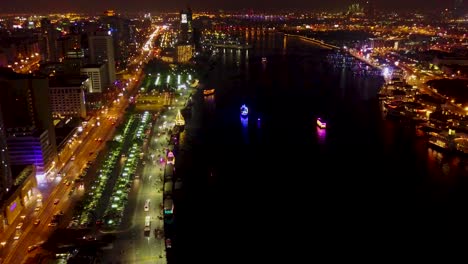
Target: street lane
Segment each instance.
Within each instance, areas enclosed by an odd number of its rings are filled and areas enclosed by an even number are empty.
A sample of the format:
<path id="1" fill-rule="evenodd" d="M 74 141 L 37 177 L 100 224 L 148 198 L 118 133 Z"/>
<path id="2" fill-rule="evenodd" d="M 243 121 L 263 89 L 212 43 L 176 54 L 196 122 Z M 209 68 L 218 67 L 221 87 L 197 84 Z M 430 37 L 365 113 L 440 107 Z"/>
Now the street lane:
<path id="1" fill-rule="evenodd" d="M 61 210 L 69 214 L 68 210 L 74 201 L 81 197 L 75 194 L 70 197 L 68 195 L 74 184 L 67 186 L 63 183 L 64 179 L 71 181 L 80 175 L 88 161 L 92 161 L 96 158 L 97 154 L 104 146 L 105 141 L 112 138 L 116 127 L 119 123 L 124 112 L 129 103 L 128 99 L 139 86 L 144 75 L 140 69 L 134 72 L 127 88 L 128 93 L 126 97 L 120 97 L 120 100 L 109 108 L 107 113 L 100 113 L 98 117 L 94 117 L 89 123 L 96 124 L 99 119 L 100 126 L 85 128 L 81 137 L 78 138 L 75 143 L 65 149 L 60 156 L 60 161 L 57 165 L 57 172 L 62 173 L 62 178 L 53 176 L 46 179 L 48 181 L 39 184 L 38 190 L 42 195 L 43 206 L 39 212 L 33 212 L 36 205 L 36 200 L 30 201 L 20 215 L 25 215 L 25 220 L 19 218 L 12 222 L 2 234 L 0 241 L 5 243 L 0 252 L 0 263 L 22 263 L 24 259 L 28 256 L 27 249 L 30 246 L 47 239 L 55 228 L 46 226 L 51 222 L 53 214 Z M 152 58 L 152 52 L 142 49 L 142 53 L 136 60 L 145 63 Z M 13 239 L 17 226 L 20 222 L 24 222 L 21 237 L 17 240 Z M 156 28 L 148 40 L 151 44 L 152 39 L 158 34 L 160 28 Z M 114 117 L 118 119 L 116 126 L 106 117 Z M 102 137 L 103 143 L 98 144 L 94 139 Z M 42 220 L 38 226 L 33 225 L 35 219 Z M 56 199 L 60 199 L 59 204 L 55 205 L 52 203 Z M 66 227 L 69 223 L 60 223 L 60 226 Z M 72 156 L 76 157 L 74 161 L 70 161 Z M 90 151 L 95 153 L 89 156 Z M 78 143 L 81 139 L 82 143 Z"/>
<path id="2" fill-rule="evenodd" d="M 128 98 L 121 97 L 119 102 L 114 104 L 105 114 L 100 114 L 99 119 L 100 125 L 93 128 L 88 128 L 83 131 L 83 138 L 78 139 L 70 148 L 61 154 L 61 160 L 63 164 L 57 164 L 57 171 L 63 175 L 62 179 L 53 177 L 48 178 L 46 183 L 40 183 L 38 187 L 39 191 L 42 195 L 43 207 L 39 212 L 34 212 L 35 205 L 35 201 L 29 203 L 20 215 L 25 215 L 25 220 L 21 237 L 16 242 L 13 238 L 17 224 L 23 221 L 20 217 L 7 227 L 0 240 L 5 243 L 0 253 L 1 260 L 0 263 L 22 263 L 24 259 L 28 256 L 27 249 L 30 246 L 47 239 L 54 229 L 47 226 L 50 222 L 54 213 L 61 210 L 67 213 L 73 199 L 67 195 L 74 186 L 74 183 L 67 186 L 62 183 L 65 178 L 70 181 L 79 176 L 86 165 L 88 161 L 92 161 L 96 158 L 97 154 L 104 146 L 105 141 L 111 139 L 120 120 L 129 102 Z M 126 91 L 130 91 L 127 96 L 131 96 L 133 91 L 139 86 L 144 75 L 141 70 L 135 73 L 134 81 L 130 81 Z M 146 63 L 151 57 L 151 53 L 146 52 L 141 55 L 140 60 Z M 115 125 L 106 117 L 114 117 L 119 119 Z M 41 219 L 41 223 L 37 226 L 33 225 L 34 219 Z M 99 144 L 93 139 L 102 138 L 104 142 Z M 60 199 L 59 205 L 53 205 L 54 199 Z M 70 161 L 72 156 L 76 157 L 74 161 Z M 69 223 L 62 223 L 60 224 L 65 226 Z M 89 156 L 90 151 L 95 153 Z M 93 118 L 97 121 L 97 116 Z M 80 145 L 79 140 L 83 141 Z"/>

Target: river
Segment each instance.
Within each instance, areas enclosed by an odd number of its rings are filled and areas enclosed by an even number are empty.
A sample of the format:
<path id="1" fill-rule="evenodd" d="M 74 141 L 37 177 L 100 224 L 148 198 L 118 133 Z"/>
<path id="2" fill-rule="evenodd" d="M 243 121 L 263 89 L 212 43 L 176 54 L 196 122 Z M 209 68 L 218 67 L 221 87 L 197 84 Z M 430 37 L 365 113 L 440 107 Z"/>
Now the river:
<path id="1" fill-rule="evenodd" d="M 216 94 L 210 97 L 196 96 L 191 117 L 188 121 L 183 146 L 176 165 L 178 176 L 183 178 L 183 195 L 176 200 L 175 233 L 172 263 L 243 263 L 248 262 L 267 263 L 271 261 L 289 263 L 306 263 L 303 258 L 337 257 L 337 253 L 352 256 L 370 256 L 377 252 L 391 252 L 393 247 L 410 248 L 416 245 L 447 244 L 447 240 L 432 239 L 463 227 L 467 219 L 464 214 L 468 204 L 467 162 L 462 158 L 444 155 L 428 147 L 426 139 L 416 136 L 413 126 L 396 121 L 385 120 L 382 116 L 376 94 L 383 80 L 376 76 L 357 76 L 347 69 L 335 68 L 328 64 L 325 58 L 328 51 L 291 39 L 285 41 L 282 35 L 271 33 L 252 36 L 253 49 L 248 51 L 220 50 L 216 65 L 201 86 L 216 88 Z M 248 121 L 240 119 L 239 108 L 244 103 L 250 108 Z M 318 116 L 327 120 L 327 130 L 319 130 L 314 122 Z M 262 63 L 262 57 L 267 57 L 267 63 Z"/>

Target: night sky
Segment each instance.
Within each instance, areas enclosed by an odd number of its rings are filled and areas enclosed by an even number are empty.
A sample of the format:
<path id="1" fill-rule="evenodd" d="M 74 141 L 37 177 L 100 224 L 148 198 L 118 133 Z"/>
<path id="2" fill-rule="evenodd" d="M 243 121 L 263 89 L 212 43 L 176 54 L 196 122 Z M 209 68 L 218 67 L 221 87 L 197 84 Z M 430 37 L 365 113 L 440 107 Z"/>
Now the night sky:
<path id="1" fill-rule="evenodd" d="M 0 13 L 13 12 L 17 13 L 22 12 L 32 12 L 34 13 L 72 11 L 83 12 L 110 9 L 114 9 L 120 12 L 131 11 L 150 11 L 154 12 L 165 11 L 177 11 L 189 4 L 194 11 L 201 10 L 220 10 L 218 9 L 231 10 L 249 9 L 260 10 L 272 10 L 285 9 L 292 10 L 296 9 L 307 10 L 325 9 L 330 10 L 342 10 L 352 3 L 357 3 L 363 0 L 232 0 L 228 1 L 218 0 L 115 0 L 0 0 Z M 424 9 L 429 10 L 448 6 L 452 0 L 373 0 L 380 9 L 393 10 L 399 10 Z"/>

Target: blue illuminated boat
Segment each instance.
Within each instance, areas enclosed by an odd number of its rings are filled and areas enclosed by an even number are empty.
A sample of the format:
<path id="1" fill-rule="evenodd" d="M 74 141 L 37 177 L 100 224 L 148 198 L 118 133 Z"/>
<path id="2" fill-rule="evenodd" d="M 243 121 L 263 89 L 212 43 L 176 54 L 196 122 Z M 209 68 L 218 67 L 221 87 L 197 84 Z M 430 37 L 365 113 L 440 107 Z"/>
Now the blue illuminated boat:
<path id="1" fill-rule="evenodd" d="M 244 104 L 243 104 L 240 109 L 241 113 L 242 118 L 243 117 L 247 117 L 248 115 L 248 111 L 249 113 L 248 107 Z"/>

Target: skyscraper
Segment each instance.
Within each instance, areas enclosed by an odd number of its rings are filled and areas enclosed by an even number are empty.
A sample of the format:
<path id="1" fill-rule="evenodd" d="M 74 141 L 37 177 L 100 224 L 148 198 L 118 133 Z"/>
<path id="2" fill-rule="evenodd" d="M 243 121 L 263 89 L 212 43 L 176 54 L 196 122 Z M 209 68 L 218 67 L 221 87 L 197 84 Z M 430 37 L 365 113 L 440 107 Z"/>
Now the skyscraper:
<path id="1" fill-rule="evenodd" d="M 130 26 L 130 22 L 128 19 L 121 17 L 113 12 L 112 10 L 107 10 L 101 18 L 101 21 L 105 28 L 108 29 L 113 40 L 114 54 L 115 60 L 117 65 L 125 65 L 127 59 L 129 55 L 128 53 L 129 51 L 128 46 L 131 41 Z"/>
<path id="2" fill-rule="evenodd" d="M 8 69 L 0 68 L 0 110 L 3 114 L 3 122 L 5 130 L 9 156 L 12 165 L 36 165 L 38 173 L 44 173 L 53 168 L 54 162 L 56 158 L 56 148 L 55 129 L 53 124 L 49 92 L 48 79 L 45 77 L 37 77 L 30 75 L 18 74 Z"/>
<path id="3" fill-rule="evenodd" d="M 193 33 L 192 22 L 192 11 L 189 7 L 187 11 L 181 11 L 180 14 L 180 42 L 183 43 L 188 43 L 192 42 L 193 38 L 192 33 Z"/>
<path id="4" fill-rule="evenodd" d="M 58 60 L 57 53 L 57 42 L 58 34 L 50 20 L 44 17 L 41 21 L 41 54 L 42 58 L 46 61 L 54 62 Z"/>
<path id="5" fill-rule="evenodd" d="M 1 110 L 0 113 L 0 200 L 12 185 L 12 178 L 10 165 L 7 145 L 6 138 L 6 132 L 3 124 L 3 120 Z"/>
<path id="6" fill-rule="evenodd" d="M 113 40 L 109 32 L 102 31 L 98 31 L 89 36 L 89 44 L 90 62 L 93 64 L 105 64 L 106 66 L 105 72 L 106 76 L 105 80 L 107 85 L 113 83 L 116 79 L 115 66 L 114 51 Z"/>

